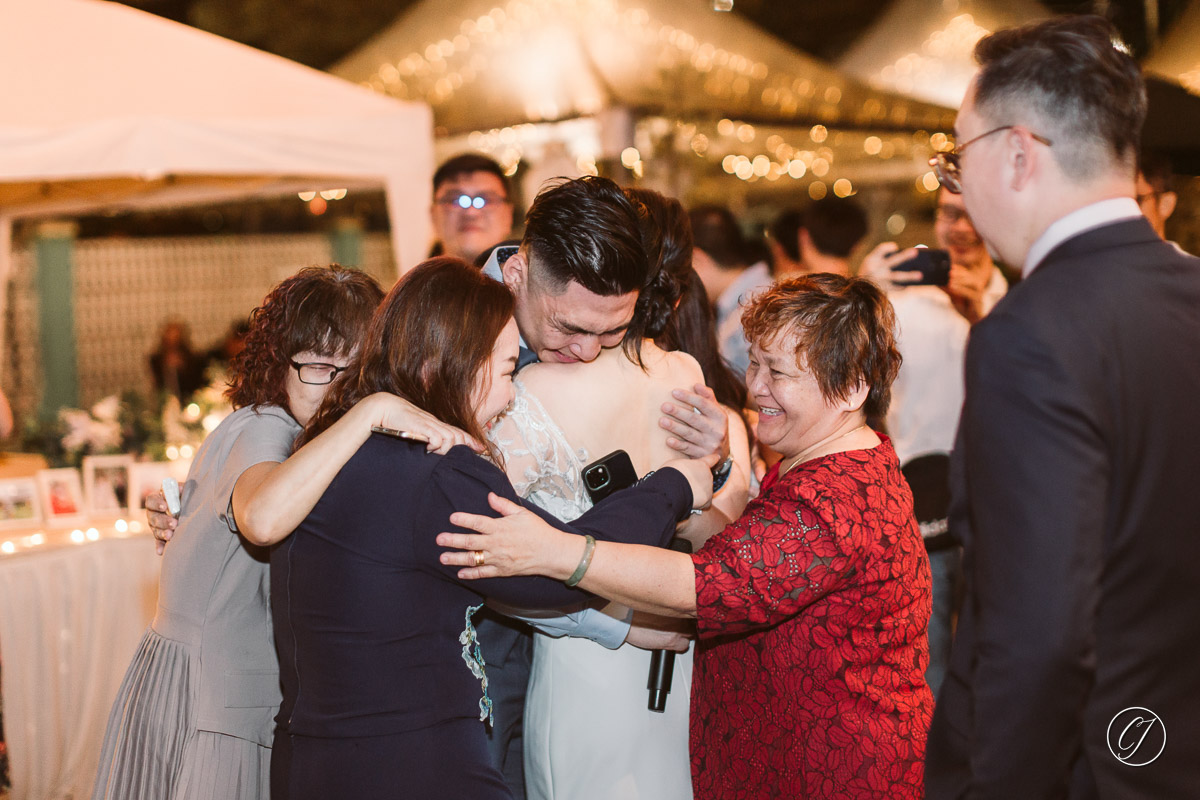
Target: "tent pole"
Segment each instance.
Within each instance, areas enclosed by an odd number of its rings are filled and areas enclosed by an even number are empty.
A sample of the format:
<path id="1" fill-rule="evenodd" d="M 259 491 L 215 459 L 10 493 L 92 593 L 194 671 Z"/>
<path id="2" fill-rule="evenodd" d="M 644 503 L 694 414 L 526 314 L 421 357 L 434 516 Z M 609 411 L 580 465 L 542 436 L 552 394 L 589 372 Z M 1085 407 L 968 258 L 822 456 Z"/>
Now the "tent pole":
<path id="1" fill-rule="evenodd" d="M 69 222 L 47 222 L 38 227 L 35 244 L 40 331 L 42 353 L 43 389 L 40 416 L 46 420 L 54 418 L 61 407 L 78 407 L 79 395 L 74 316 L 74 294 L 73 261 L 76 226 Z"/>

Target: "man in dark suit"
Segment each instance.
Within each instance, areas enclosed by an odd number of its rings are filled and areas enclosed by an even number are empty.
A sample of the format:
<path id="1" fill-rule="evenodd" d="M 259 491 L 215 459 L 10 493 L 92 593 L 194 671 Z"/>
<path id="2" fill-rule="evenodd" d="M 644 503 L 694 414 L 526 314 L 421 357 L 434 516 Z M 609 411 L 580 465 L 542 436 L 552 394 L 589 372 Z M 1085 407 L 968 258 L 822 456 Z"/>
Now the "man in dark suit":
<path id="1" fill-rule="evenodd" d="M 944 187 L 962 194 L 972 221 L 995 254 L 1006 263 L 1023 266 L 1024 279 L 973 329 L 966 358 L 966 397 L 954 455 L 951 529 L 964 543 L 968 597 L 928 741 L 926 785 L 928 798 L 1183 798 L 1200 792 L 1200 530 L 1194 506 L 1200 454 L 1200 260 L 1182 255 L 1156 235 L 1133 201 L 1136 154 L 1147 100 L 1134 59 L 1113 45 L 1116 31 L 1099 17 L 1075 17 L 997 33 L 979 41 L 975 54 L 982 68 L 968 90 L 956 124 L 957 149 L 934 160 Z"/>

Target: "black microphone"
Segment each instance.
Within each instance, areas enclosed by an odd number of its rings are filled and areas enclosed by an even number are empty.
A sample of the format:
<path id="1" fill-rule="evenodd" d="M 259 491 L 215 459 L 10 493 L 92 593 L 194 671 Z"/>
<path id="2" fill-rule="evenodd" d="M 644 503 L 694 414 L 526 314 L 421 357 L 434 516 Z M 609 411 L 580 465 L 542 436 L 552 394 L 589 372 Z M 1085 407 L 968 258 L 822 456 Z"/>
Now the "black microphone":
<path id="1" fill-rule="evenodd" d="M 660 713 L 664 713 L 667 696 L 671 689 L 676 652 L 668 650 L 653 650 L 651 656 L 647 687 L 649 691 L 648 710 Z M 677 537 L 672 539 L 668 547 L 669 550 L 690 554 L 692 550 L 691 543 L 685 539 Z"/>

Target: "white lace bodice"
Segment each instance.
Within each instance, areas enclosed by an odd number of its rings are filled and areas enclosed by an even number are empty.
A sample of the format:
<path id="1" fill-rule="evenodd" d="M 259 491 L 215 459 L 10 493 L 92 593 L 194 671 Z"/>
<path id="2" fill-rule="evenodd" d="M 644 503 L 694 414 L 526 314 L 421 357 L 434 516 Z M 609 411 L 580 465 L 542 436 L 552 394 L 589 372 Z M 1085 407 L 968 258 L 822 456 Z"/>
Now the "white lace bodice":
<path id="1" fill-rule="evenodd" d="M 592 506 L 581 476 L 582 469 L 590 462 L 586 449 L 573 449 L 561 429 L 549 415 L 541 403 L 517 376 L 514 380 L 515 397 L 507 412 L 493 425 L 488 435 L 504 454 L 506 469 L 517 493 L 563 521 L 575 520 Z"/>

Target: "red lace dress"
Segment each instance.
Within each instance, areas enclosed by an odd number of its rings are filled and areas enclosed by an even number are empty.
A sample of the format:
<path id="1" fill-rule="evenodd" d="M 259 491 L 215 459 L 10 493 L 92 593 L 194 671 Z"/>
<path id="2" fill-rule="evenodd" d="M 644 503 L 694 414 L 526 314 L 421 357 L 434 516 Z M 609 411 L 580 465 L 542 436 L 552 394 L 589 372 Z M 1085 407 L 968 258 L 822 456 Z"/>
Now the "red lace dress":
<path id="1" fill-rule="evenodd" d="M 697 800 L 730 800 L 734 798 L 921 798 L 926 736 L 934 702 L 924 679 L 928 656 L 927 627 L 931 609 L 929 565 L 912 511 L 912 497 L 889 439 L 884 441 L 873 449 L 833 454 L 796 467 L 780 479 L 777 466 L 764 479 L 760 495 L 747 506 L 742 517 L 711 539 L 694 557 L 700 642 L 694 666 L 690 730 L 693 781 Z"/>

